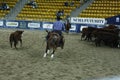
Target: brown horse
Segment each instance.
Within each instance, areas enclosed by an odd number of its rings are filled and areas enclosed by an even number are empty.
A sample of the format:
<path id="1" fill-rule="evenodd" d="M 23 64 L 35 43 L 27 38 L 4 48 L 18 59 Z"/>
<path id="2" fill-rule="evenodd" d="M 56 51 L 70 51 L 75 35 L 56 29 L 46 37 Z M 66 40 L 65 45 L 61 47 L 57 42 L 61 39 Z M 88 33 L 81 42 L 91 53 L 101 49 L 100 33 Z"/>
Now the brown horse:
<path id="1" fill-rule="evenodd" d="M 14 47 L 17 49 L 16 45 L 18 44 L 18 41 L 20 41 L 22 47 L 22 38 L 21 40 L 22 34 L 24 31 L 18 30 L 16 31 L 11 33 L 9 37 L 9 40 L 11 48 L 12 48 L 12 44 L 14 43 Z"/>
<path id="2" fill-rule="evenodd" d="M 61 47 L 63 49 L 64 44 L 65 40 L 63 38 L 63 43 L 60 44 L 61 37 L 58 33 L 50 31 L 45 30 L 47 31 L 45 32 L 47 32 L 49 37 L 47 41 L 46 42 L 47 46 L 46 44 L 46 50 L 44 54 L 44 56 L 45 58 L 48 53 L 49 55 L 49 51 L 52 50 L 52 53 L 51 58 L 55 57 L 54 56 L 54 52 L 56 51 L 57 47 Z"/>
<path id="3" fill-rule="evenodd" d="M 71 24 L 68 19 L 67 22 L 65 25 L 65 32 L 68 33 L 69 33 L 69 31 L 71 27 Z"/>

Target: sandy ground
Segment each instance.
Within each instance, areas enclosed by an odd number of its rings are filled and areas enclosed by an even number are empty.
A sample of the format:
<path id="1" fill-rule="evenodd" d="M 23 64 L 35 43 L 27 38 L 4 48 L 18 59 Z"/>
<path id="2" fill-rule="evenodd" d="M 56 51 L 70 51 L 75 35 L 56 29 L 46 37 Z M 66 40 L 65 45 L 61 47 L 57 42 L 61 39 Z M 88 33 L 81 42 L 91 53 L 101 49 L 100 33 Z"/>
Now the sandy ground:
<path id="1" fill-rule="evenodd" d="M 45 51 L 45 47 L 44 38 L 45 37 L 47 33 L 45 31 L 35 30 L 24 30 L 23 37 L 22 36 L 23 42 L 23 46 L 21 47 L 17 46 L 18 48 L 18 50 L 14 49 L 16 48 L 11 48 L 9 42 L 9 34 L 17 29 L 0 29 L 0 80 L 87 80 L 85 79 L 90 80 L 95 78 L 99 78 L 113 76 L 120 76 L 120 49 L 115 48 L 111 48 L 107 46 L 102 45 L 101 47 L 96 47 L 94 43 L 80 40 L 80 35 L 82 34 L 71 33 L 67 35 L 68 34 L 64 33 L 65 39 L 65 46 L 63 50 L 60 48 L 59 47 L 55 53 L 55 55 L 54 59 L 51 59 L 49 54 L 46 58 L 43 58 L 43 55 Z"/>

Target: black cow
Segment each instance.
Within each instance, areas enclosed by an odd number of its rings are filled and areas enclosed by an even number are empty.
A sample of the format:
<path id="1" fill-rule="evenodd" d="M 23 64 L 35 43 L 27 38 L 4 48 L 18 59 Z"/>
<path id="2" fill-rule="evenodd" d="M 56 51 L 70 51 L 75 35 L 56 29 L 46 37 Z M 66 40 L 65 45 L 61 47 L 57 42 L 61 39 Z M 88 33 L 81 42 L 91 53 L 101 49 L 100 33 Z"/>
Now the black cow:
<path id="1" fill-rule="evenodd" d="M 96 32 L 96 37 L 95 42 L 96 46 L 100 46 L 102 40 L 104 42 L 105 44 L 106 45 L 113 47 L 118 47 L 119 43 L 119 36 L 113 33 L 100 31 L 98 32 Z"/>
<path id="2" fill-rule="evenodd" d="M 16 31 L 11 33 L 9 37 L 9 40 L 11 48 L 12 48 L 12 44 L 14 43 L 14 47 L 17 49 L 16 45 L 18 44 L 18 41 L 20 41 L 22 47 L 22 38 L 21 40 L 22 34 L 24 31 L 18 30 Z"/>
<path id="3" fill-rule="evenodd" d="M 92 41 L 92 34 L 95 29 L 96 31 L 96 28 L 94 27 L 90 27 L 86 28 L 83 28 L 82 30 L 81 41 L 83 37 L 84 38 L 86 38 L 84 40 Z"/>

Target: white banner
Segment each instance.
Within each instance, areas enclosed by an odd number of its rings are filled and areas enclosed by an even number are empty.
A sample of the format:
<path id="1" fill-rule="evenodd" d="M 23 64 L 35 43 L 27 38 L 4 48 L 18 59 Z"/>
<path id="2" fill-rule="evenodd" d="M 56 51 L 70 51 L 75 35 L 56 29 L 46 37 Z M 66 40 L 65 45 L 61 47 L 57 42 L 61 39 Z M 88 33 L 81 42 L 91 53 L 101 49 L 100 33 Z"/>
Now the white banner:
<path id="1" fill-rule="evenodd" d="M 71 25 L 71 26 L 70 30 L 75 31 L 76 29 L 76 25 Z"/>
<path id="2" fill-rule="evenodd" d="M 31 28 L 40 28 L 40 23 L 28 23 L 28 27 Z"/>
<path id="3" fill-rule="evenodd" d="M 81 26 L 80 29 L 81 32 L 83 28 L 87 28 L 89 26 Z"/>
<path id="4" fill-rule="evenodd" d="M 18 27 L 18 22 L 6 22 L 6 26 L 17 27 Z"/>
<path id="5" fill-rule="evenodd" d="M 53 29 L 53 24 L 45 23 L 44 25 L 43 23 L 43 28 L 48 29 Z"/>
<path id="6" fill-rule="evenodd" d="M 3 26 L 3 21 L 0 21 L 0 26 Z"/>
<path id="7" fill-rule="evenodd" d="M 106 22 L 104 18 L 83 18 L 75 17 L 71 17 L 71 23 L 75 23 L 84 24 L 91 24 L 104 25 Z"/>
<path id="8" fill-rule="evenodd" d="M 118 17 L 116 17 L 116 22 L 120 22 L 120 18 Z"/>

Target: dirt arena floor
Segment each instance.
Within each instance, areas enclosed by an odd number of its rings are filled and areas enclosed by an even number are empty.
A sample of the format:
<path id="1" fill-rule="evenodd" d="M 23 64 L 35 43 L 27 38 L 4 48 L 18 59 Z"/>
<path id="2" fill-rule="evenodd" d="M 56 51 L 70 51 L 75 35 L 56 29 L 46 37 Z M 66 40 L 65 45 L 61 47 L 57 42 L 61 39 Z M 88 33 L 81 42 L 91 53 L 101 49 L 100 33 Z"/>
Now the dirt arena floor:
<path id="1" fill-rule="evenodd" d="M 23 46 L 21 47 L 17 46 L 18 48 L 18 50 L 14 49 L 16 48 L 11 48 L 9 42 L 9 34 L 17 29 L 0 29 L 0 80 L 91 80 L 97 78 L 107 77 L 112 76 L 120 76 L 120 49 L 115 48 L 111 48 L 107 46 L 102 45 L 101 47 L 96 47 L 94 43 L 80 40 L 80 33 L 71 33 L 69 34 L 63 33 L 65 38 L 65 44 L 64 49 L 58 48 L 56 52 L 55 51 L 55 55 L 54 59 L 51 59 L 49 54 L 46 58 L 43 58 L 44 52 L 45 52 L 45 48 L 44 37 L 45 37 L 47 33 L 45 31 L 35 30 L 24 30 L 23 37 L 22 36 L 23 42 Z"/>

